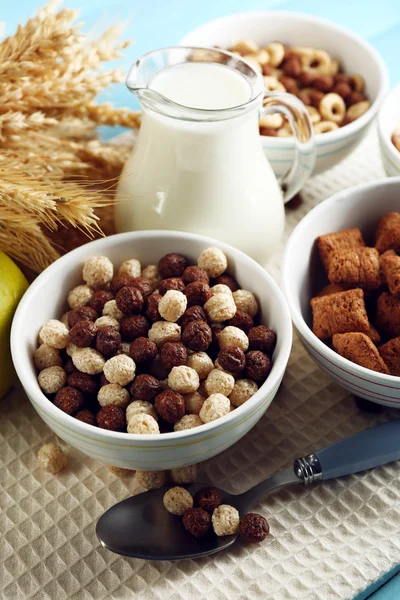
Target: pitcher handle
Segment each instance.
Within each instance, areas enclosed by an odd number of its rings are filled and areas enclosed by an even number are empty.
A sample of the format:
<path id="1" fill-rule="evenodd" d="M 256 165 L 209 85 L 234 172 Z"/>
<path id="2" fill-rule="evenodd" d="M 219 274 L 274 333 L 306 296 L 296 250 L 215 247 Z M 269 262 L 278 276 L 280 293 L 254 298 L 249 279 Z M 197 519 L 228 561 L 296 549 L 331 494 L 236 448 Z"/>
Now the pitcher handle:
<path id="1" fill-rule="evenodd" d="M 289 170 L 281 179 L 280 183 L 282 190 L 284 202 L 290 200 L 303 186 L 306 181 L 312 174 L 316 158 L 316 147 L 315 138 L 312 125 L 307 111 L 305 105 L 297 98 L 294 95 L 282 92 L 269 92 L 265 94 L 260 114 L 262 116 L 279 113 L 285 116 L 289 123 L 293 132 L 295 144 L 295 158 L 292 166 Z"/>

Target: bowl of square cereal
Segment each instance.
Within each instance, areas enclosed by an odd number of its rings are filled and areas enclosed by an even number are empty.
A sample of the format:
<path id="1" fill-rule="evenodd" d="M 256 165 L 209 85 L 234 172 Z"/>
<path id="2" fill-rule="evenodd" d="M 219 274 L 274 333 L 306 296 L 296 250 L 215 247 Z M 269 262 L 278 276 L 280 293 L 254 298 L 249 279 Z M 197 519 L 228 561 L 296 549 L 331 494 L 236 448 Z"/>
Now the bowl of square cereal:
<path id="1" fill-rule="evenodd" d="M 288 308 L 276 283 L 256 262 L 232 247 L 198 235 L 166 231 L 143 231 L 112 236 L 89 243 L 63 256 L 41 274 L 31 285 L 20 304 L 14 318 L 11 337 L 12 354 L 16 371 L 33 406 L 53 431 L 71 445 L 109 465 L 148 472 L 186 467 L 209 458 L 235 443 L 259 420 L 275 396 L 285 370 L 291 347 L 291 323 Z"/>
<path id="2" fill-rule="evenodd" d="M 377 124 L 381 156 L 384 168 L 388 176 L 393 177 L 400 176 L 400 83 L 394 87 L 384 99 L 378 114 Z"/>
<path id="3" fill-rule="evenodd" d="M 297 226 L 288 241 L 283 262 L 283 288 L 290 309 L 293 322 L 306 349 L 321 368 L 341 385 L 357 396 L 385 405 L 400 408 L 400 177 L 357 186 L 337 194 L 315 207 Z"/>

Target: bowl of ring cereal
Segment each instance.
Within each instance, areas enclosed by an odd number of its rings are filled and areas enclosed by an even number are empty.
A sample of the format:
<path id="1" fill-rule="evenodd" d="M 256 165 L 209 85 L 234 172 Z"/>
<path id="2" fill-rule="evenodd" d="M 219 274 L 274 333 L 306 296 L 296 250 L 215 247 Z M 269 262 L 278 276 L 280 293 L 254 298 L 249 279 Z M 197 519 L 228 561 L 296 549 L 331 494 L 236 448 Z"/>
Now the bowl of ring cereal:
<path id="1" fill-rule="evenodd" d="M 393 88 L 385 98 L 379 111 L 377 120 L 379 141 L 382 161 L 387 175 L 391 177 L 395 177 L 400 175 L 400 83 Z"/>
<path id="2" fill-rule="evenodd" d="M 383 60 L 372 46 L 356 34 L 332 22 L 309 15 L 285 11 L 258 11 L 227 16 L 209 22 L 188 33 L 180 43 L 187 46 L 220 47 L 240 55 L 263 74 L 266 91 L 280 91 L 296 95 L 306 106 L 316 135 L 317 158 L 313 174 L 321 173 L 337 164 L 352 152 L 362 139 L 375 116 L 382 100 L 388 89 L 388 72 Z M 294 160 L 294 142 L 290 125 L 281 113 L 260 118 L 259 126 L 263 147 L 276 176 L 283 177 Z"/>
<path id="3" fill-rule="evenodd" d="M 355 395 L 383 405 L 400 408 L 400 187 L 400 178 L 398 177 L 358 186 L 336 194 L 316 207 L 297 225 L 288 242 L 283 261 L 283 287 L 293 321 L 303 344 L 317 364 L 339 384 Z"/>

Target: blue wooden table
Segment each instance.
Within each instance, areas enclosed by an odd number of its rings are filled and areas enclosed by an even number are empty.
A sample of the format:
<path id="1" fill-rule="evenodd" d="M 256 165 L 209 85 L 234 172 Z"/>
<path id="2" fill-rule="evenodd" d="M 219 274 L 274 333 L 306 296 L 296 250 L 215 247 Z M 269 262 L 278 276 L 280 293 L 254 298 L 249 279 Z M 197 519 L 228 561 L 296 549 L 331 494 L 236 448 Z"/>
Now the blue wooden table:
<path id="1" fill-rule="evenodd" d="M 392 86 L 400 81 L 400 0 L 335 0 L 331 1 L 309 0 L 204 0 L 198 2 L 177 0 L 79 0 L 65 0 L 64 4 L 70 7 L 80 8 L 80 16 L 87 29 L 96 26 L 100 29 L 122 20 L 126 25 L 126 36 L 136 41 L 125 53 L 124 65 L 127 69 L 136 57 L 156 48 L 175 44 L 191 29 L 211 19 L 231 13 L 252 10 L 278 9 L 305 12 L 335 21 L 354 30 L 370 41 L 381 54 L 389 69 Z M 2 0 L 1 5 L 0 20 L 6 22 L 6 34 L 14 31 L 19 22 L 24 22 L 45 0 L 21 0 L 15 3 Z M 400 600 L 400 564 L 398 569 L 394 569 L 374 585 L 360 594 L 356 600 L 364 600 L 368 598 L 375 600 Z M 134 97 L 127 91 L 124 85 L 118 85 L 104 97 L 120 106 L 136 106 Z"/>

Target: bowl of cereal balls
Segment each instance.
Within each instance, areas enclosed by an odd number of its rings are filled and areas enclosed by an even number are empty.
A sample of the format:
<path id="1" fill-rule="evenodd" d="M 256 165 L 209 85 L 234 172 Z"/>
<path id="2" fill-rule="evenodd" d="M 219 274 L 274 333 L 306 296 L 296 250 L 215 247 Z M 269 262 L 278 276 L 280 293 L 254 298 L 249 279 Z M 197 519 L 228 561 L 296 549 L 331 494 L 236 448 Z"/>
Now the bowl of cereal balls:
<path id="1" fill-rule="evenodd" d="M 374 48 L 355 33 L 332 22 L 306 14 L 284 11 L 255 11 L 227 16 L 209 22 L 187 34 L 181 41 L 181 45 L 210 47 L 217 46 L 238 54 L 263 73 L 266 91 L 279 91 L 294 94 L 306 105 L 316 136 L 317 158 L 313 174 L 318 174 L 334 166 L 346 157 L 355 149 L 366 133 L 379 108 L 381 101 L 388 90 L 388 73 L 385 64 Z M 276 176 L 283 177 L 293 163 L 295 144 L 290 125 L 280 113 L 260 118 L 259 126 L 263 147 Z"/>
<path id="2" fill-rule="evenodd" d="M 283 286 L 294 324 L 306 349 L 321 368 L 341 385 L 356 395 L 383 405 L 400 408 L 400 176 L 355 187 L 335 195 L 314 208 L 296 227 L 287 244 L 283 264 Z"/>
<path id="3" fill-rule="evenodd" d="M 378 114 L 378 134 L 382 161 L 387 175 L 391 177 L 400 176 L 400 84 L 397 84 L 390 92 L 384 100 Z"/>
<path id="4" fill-rule="evenodd" d="M 164 231 L 146 231 L 116 235 L 89 243 L 60 258 L 34 281 L 22 300 L 14 317 L 11 338 L 13 360 L 17 373 L 32 404 L 43 419 L 62 439 L 89 455 L 110 465 L 143 471 L 167 470 L 194 464 L 211 457 L 232 445 L 250 430 L 263 414 L 276 394 L 285 370 L 291 347 L 291 324 L 289 312 L 278 286 L 263 268 L 240 251 L 211 239 L 192 234 Z"/>

